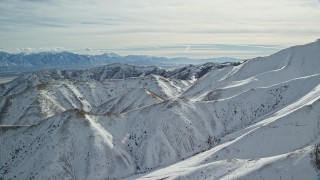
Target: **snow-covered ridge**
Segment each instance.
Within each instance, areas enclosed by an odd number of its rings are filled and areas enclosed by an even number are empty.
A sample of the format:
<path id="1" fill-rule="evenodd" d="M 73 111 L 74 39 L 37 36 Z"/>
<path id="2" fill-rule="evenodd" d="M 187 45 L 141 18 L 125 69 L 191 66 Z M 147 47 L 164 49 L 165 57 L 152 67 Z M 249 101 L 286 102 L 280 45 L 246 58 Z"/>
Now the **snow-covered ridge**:
<path id="1" fill-rule="evenodd" d="M 0 167 L 0 178 L 9 179 L 75 179 L 204 179 L 318 179 L 320 157 L 315 152 L 320 141 L 320 41 L 283 50 L 270 56 L 253 59 L 238 63 L 192 65 L 173 70 L 167 70 L 156 67 L 139 67 L 130 65 L 116 64 L 85 70 L 52 70 L 26 75 L 0 86 L 0 142 L 7 148 L 1 148 Z"/>
<path id="2" fill-rule="evenodd" d="M 99 55 L 91 55 L 77 54 L 69 52 L 45 52 L 26 54 L 27 53 L 12 54 L 0 51 L 0 74 L 18 74 L 24 72 L 32 72 L 45 69 L 59 68 L 68 69 L 77 69 L 90 68 L 97 67 L 109 64 L 117 63 L 128 64 L 139 66 L 159 66 L 167 68 L 177 67 L 181 67 L 188 64 L 193 63 L 202 64 L 208 62 L 213 62 L 217 63 L 224 62 L 237 62 L 240 60 L 233 58 L 226 58 L 226 57 L 207 59 L 191 59 L 183 57 L 179 58 L 169 58 L 149 56 L 139 55 L 134 55 L 122 56 L 112 53 L 106 53 Z"/>

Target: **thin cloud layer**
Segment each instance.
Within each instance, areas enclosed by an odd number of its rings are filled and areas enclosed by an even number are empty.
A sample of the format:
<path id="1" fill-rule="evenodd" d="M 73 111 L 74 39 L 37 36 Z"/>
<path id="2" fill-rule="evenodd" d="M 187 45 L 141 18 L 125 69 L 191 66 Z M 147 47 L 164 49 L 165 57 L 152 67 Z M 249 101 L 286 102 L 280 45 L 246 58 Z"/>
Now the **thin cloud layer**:
<path id="1" fill-rule="evenodd" d="M 130 48 L 171 46 L 175 44 L 182 44 L 182 49 L 173 48 L 174 52 L 168 48 L 167 52 L 163 49 L 147 49 L 139 51 L 143 54 L 156 55 L 181 54 L 190 54 L 205 51 L 212 57 L 217 50 L 201 46 L 192 46 L 192 44 L 225 44 L 224 51 L 228 51 L 229 46 L 242 44 L 253 45 L 277 45 L 281 47 L 264 50 L 252 48 L 249 50 L 256 51 L 262 55 L 272 51 L 276 51 L 283 47 L 309 42 L 319 38 L 320 26 L 320 3 L 316 0 L 271 0 L 267 1 L 257 0 L 226 0 L 222 1 L 212 0 L 190 0 L 186 1 L 170 0 L 157 1 L 153 0 L 139 0 L 135 1 L 127 0 L 116 1 L 112 0 L 95 0 L 89 1 L 81 0 L 2 0 L 0 7 L 0 34 L 2 38 L 0 46 L 14 52 L 18 48 L 33 47 L 37 48 L 46 47 L 66 47 L 66 49 L 80 49 L 88 53 L 87 46 L 91 49 L 118 49 Z M 247 52 L 240 46 L 232 51 Z M 132 51 L 117 51 L 124 54 Z M 190 45 L 190 50 L 185 46 Z M 238 55 L 244 57 L 243 53 Z M 236 53 L 232 55 L 237 57 Z"/>

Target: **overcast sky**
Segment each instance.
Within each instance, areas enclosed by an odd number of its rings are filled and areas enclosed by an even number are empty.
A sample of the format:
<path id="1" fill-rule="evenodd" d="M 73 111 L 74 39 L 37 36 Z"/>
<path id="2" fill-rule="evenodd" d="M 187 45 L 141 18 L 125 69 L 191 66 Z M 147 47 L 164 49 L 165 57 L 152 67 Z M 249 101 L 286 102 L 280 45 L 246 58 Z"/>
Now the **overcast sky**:
<path id="1" fill-rule="evenodd" d="M 0 50 L 11 52 L 58 51 L 70 51 L 80 53 L 96 53 L 113 52 L 121 55 L 132 54 L 140 54 L 172 57 L 183 56 L 197 58 L 217 57 L 224 56 L 243 58 L 268 55 L 283 48 L 298 44 L 304 44 L 320 38 L 320 0 L 177 0 L 0 0 Z"/>

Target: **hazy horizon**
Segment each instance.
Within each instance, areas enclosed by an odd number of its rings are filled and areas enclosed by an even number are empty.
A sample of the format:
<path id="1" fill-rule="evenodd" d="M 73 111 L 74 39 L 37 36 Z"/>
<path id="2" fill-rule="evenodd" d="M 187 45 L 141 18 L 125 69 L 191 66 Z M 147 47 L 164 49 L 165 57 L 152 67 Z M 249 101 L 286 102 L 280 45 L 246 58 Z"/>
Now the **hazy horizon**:
<path id="1" fill-rule="evenodd" d="M 151 0 L 145 0 L 131 1 L 127 0 L 115 1 L 110 0 L 106 1 L 98 0 L 91 1 L 59 0 L 0 0 L 0 50 L 12 53 L 25 52 L 58 51 L 67 51 L 82 54 L 91 54 L 114 53 L 121 55 L 143 55 L 167 57 L 209 58 L 222 57 L 230 57 L 242 59 L 269 55 L 285 48 L 295 45 L 309 43 L 319 38 L 320 26 L 320 0 L 272 0 L 268 1 L 250 0 L 243 1 L 233 0 L 220 1 L 204 0 L 197 1 L 193 0 L 186 1 L 170 0 L 157 1 Z"/>

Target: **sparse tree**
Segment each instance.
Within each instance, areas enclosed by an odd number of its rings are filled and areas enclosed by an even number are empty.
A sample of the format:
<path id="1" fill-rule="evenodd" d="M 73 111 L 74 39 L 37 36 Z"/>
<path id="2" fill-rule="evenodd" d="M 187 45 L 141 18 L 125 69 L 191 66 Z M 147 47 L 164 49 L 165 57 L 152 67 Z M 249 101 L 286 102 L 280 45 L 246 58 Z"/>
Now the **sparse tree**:
<path id="1" fill-rule="evenodd" d="M 214 145 L 212 136 L 210 135 L 209 135 L 207 140 L 208 148 L 209 149 L 211 149 L 213 146 Z"/>

